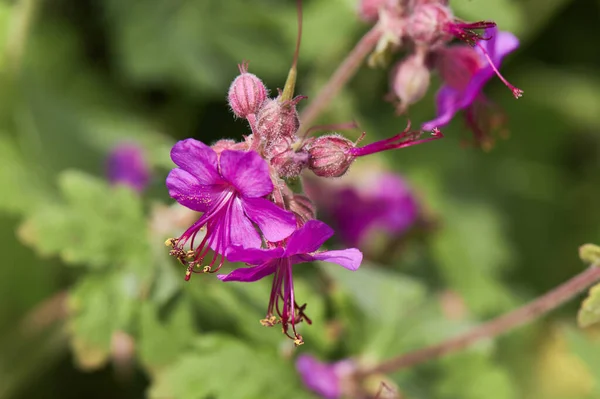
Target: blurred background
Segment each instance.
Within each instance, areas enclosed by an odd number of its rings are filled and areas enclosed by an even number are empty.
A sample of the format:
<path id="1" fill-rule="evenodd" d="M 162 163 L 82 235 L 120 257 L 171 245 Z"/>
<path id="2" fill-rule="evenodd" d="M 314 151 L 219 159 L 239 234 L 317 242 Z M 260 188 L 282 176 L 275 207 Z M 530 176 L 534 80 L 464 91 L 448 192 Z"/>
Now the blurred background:
<path id="1" fill-rule="evenodd" d="M 297 353 L 307 353 L 327 362 L 351 357 L 370 362 L 440 341 L 536 297 L 584 269 L 576 250 L 584 242 L 600 242 L 600 35 L 600 1 L 594 0 L 451 0 L 455 14 L 466 20 L 490 19 L 520 37 L 521 47 L 504 61 L 503 74 L 526 93 L 516 101 L 498 79 L 492 79 L 485 93 L 505 111 L 510 135 L 488 151 L 461 145 L 469 135 L 459 117 L 445 130 L 445 139 L 357 161 L 355 170 L 383 169 L 400 174 L 410 187 L 419 205 L 420 221 L 413 229 L 383 244 L 374 232 L 362 268 L 355 274 L 326 265 L 308 265 L 295 269 L 298 300 L 306 303 L 314 325 L 301 327 L 306 344 L 296 350 L 277 328 L 267 329 L 259 325 L 267 306 L 271 279 L 254 284 L 220 283 L 210 276 L 195 276 L 184 285 L 182 268 L 169 256 L 163 240 L 177 235 L 195 219 L 170 201 L 163 181 L 172 165 L 168 153 L 175 140 L 192 137 L 210 144 L 221 137 L 238 139 L 249 132 L 243 120 L 234 120 L 225 96 L 242 60 L 250 60 L 250 69 L 274 92 L 283 86 L 292 57 L 296 31 L 295 1 L 273 0 L 44 0 L 5 0 L 0 3 L 0 244 L 3 256 L 0 271 L 0 398 L 311 398 L 293 367 Z M 461 353 L 389 376 L 389 383 L 407 398 L 566 399 L 600 398 L 600 329 L 578 329 L 575 318 L 582 297 L 535 323 Z M 369 26 L 359 21 L 354 0 L 306 0 L 297 92 L 312 98 Z M 383 98 L 388 90 L 387 70 L 364 67 L 319 119 L 319 123 L 358 121 L 370 141 L 402 131 L 406 123 Z M 122 142 L 139 146 L 152 173 L 143 193 L 108 183 L 107 156 Z M 433 81 L 427 97 L 409 112 L 414 127 L 434 116 L 434 95 L 440 81 Z"/>

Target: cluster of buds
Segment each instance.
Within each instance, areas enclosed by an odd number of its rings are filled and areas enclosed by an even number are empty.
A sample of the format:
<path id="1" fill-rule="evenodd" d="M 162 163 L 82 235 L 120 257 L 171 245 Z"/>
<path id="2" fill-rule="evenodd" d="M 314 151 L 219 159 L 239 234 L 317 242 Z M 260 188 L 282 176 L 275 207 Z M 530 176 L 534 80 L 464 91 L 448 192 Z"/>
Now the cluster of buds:
<path id="1" fill-rule="evenodd" d="M 286 90 L 280 91 L 278 96 L 273 99 L 266 97 L 267 89 L 259 78 L 247 72 L 247 64 L 240 66 L 241 75 L 234 80 L 229 91 L 229 104 L 235 115 L 248 121 L 252 134 L 244 139 L 248 148 L 259 153 L 270 165 L 275 186 L 282 188 L 281 195 L 287 202 L 292 201 L 289 197 L 290 190 L 285 190 L 285 179 L 293 179 L 298 177 L 304 169 L 308 169 L 320 177 L 339 177 L 345 174 L 352 163 L 359 157 L 387 150 L 402 148 L 441 138 L 443 134 L 435 127 L 431 128 L 431 137 L 421 138 L 423 131 L 411 131 L 409 126 L 402 132 L 388 139 L 358 147 L 365 135 L 364 132 L 355 143 L 337 133 L 326 134 L 316 138 L 299 137 L 300 123 L 296 106 L 305 97 L 301 96 L 294 97 L 286 96 Z M 223 148 L 223 140 L 214 145 Z M 228 140 L 230 146 L 235 145 Z"/>
<path id="2" fill-rule="evenodd" d="M 444 82 L 444 86 L 437 94 L 438 119 L 422 125 L 423 130 L 433 126 L 444 127 L 458 110 L 464 110 L 468 127 L 474 132 L 477 143 L 485 147 L 490 144 L 489 131 L 501 129 L 505 119 L 499 109 L 482 96 L 481 88 L 495 74 L 511 91 L 515 98 L 522 97 L 523 91 L 509 83 L 498 70 L 503 57 L 518 47 L 518 42 L 514 36 L 506 32 L 498 32 L 493 21 L 465 22 L 456 18 L 446 0 L 361 0 L 358 12 L 362 19 L 375 24 L 374 29 L 378 31 L 378 41 L 369 59 L 371 65 L 384 65 L 393 53 L 402 47 L 410 50 L 407 55 L 392 67 L 390 75 L 390 91 L 387 98 L 396 104 L 397 113 L 405 113 L 408 107 L 422 99 L 429 88 L 431 72 L 438 72 Z M 452 44 L 452 40 L 459 40 L 462 44 Z"/>

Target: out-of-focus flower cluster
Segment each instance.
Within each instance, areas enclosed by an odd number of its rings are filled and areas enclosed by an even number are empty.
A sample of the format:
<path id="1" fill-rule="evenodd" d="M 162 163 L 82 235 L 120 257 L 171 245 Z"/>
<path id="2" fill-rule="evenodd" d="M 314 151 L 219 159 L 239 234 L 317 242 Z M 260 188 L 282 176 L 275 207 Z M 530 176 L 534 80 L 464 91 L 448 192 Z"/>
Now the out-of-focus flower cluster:
<path id="1" fill-rule="evenodd" d="M 463 111 L 467 126 L 473 131 L 476 144 L 487 149 L 493 144 L 493 137 L 490 133 L 503 133 L 506 118 L 500 109 L 482 94 L 482 88 L 495 73 L 518 99 L 523 91 L 509 83 L 500 73 L 498 69 L 504 57 L 516 49 L 519 43 L 515 36 L 508 32 L 498 31 L 493 21 L 464 22 L 455 17 L 447 1 L 443 0 L 362 0 L 359 5 L 359 14 L 365 21 L 377 24 L 373 28 L 379 30 L 379 40 L 369 60 L 371 65 L 386 65 L 392 54 L 402 48 L 409 50 L 404 57 L 391 68 L 389 100 L 395 102 L 398 113 L 405 113 L 409 106 L 421 100 L 429 89 L 431 72 L 437 72 L 444 82 L 437 94 L 437 117 L 421 126 L 424 130 L 447 125 L 458 111 Z M 456 39 L 462 42 L 458 44 L 450 43 Z"/>

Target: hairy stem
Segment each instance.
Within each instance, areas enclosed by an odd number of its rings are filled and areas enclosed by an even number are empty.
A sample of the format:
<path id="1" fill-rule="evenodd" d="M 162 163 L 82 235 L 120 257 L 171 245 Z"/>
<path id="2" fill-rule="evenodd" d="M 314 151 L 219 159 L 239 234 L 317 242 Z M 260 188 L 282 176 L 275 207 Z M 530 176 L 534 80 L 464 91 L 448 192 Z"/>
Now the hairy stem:
<path id="1" fill-rule="evenodd" d="M 592 265 L 591 267 L 538 298 L 519 308 L 478 326 L 463 334 L 435 345 L 404 354 L 387 360 L 359 372 L 361 377 L 377 373 L 388 373 L 419 364 L 460 350 L 469 346 L 482 339 L 492 338 L 529 322 L 539 317 L 563 304 L 595 283 L 600 280 L 600 265 Z"/>
<path id="2" fill-rule="evenodd" d="M 303 126 L 303 130 L 309 127 L 334 97 L 355 73 L 364 59 L 371 51 L 375 46 L 381 36 L 381 31 L 377 23 L 373 28 L 366 33 L 351 51 L 342 63 L 338 67 L 327 83 L 310 103 L 303 111 L 300 118 Z"/>

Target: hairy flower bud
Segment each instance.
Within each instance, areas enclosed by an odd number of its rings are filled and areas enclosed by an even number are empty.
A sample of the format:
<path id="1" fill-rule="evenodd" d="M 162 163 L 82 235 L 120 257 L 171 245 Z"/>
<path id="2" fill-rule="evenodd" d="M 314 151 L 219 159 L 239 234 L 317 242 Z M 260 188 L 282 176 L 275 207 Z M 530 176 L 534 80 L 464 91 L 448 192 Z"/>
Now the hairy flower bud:
<path id="1" fill-rule="evenodd" d="M 415 7 L 412 15 L 408 22 L 407 33 L 417 45 L 424 45 L 430 47 L 436 47 L 451 38 L 446 30 L 446 26 L 453 21 L 454 17 L 450 9 L 442 4 L 436 3 L 422 4 Z"/>
<path id="2" fill-rule="evenodd" d="M 288 149 L 276 155 L 272 158 L 270 163 L 275 169 L 280 177 L 292 178 L 297 177 L 308 164 L 309 154 L 305 152 L 296 152 L 291 149 Z"/>
<path id="3" fill-rule="evenodd" d="M 275 142 L 285 141 L 291 144 L 296 140 L 296 133 L 299 128 L 300 123 L 296 107 L 297 103 L 305 97 L 297 97 L 289 101 L 280 101 L 279 98 L 266 100 L 264 104 L 260 109 L 257 116 L 257 132 L 269 145 Z"/>
<path id="4" fill-rule="evenodd" d="M 356 146 L 353 142 L 339 135 L 326 135 L 317 138 L 308 143 L 308 152 L 310 156 L 308 162 L 308 166 L 317 176 L 326 177 L 339 177 L 345 174 L 349 167 L 356 157 L 348 151 Z"/>
<path id="5" fill-rule="evenodd" d="M 390 76 L 390 83 L 392 94 L 400 100 L 400 104 L 398 108 L 398 112 L 404 112 L 408 106 L 421 100 L 428 90 L 430 82 L 430 73 L 429 69 L 424 63 L 424 57 L 414 53 L 398 63 L 393 69 Z"/>
<path id="6" fill-rule="evenodd" d="M 301 194 L 294 194 L 292 199 L 288 202 L 288 209 L 296 215 L 298 227 L 303 226 L 308 220 L 316 219 L 316 209 L 314 205 L 310 199 L 306 196 Z"/>
<path id="7" fill-rule="evenodd" d="M 246 118 L 248 115 L 257 113 L 260 107 L 267 97 L 267 88 L 259 78 L 255 75 L 247 72 L 248 64 L 239 64 L 240 73 L 231 84 L 228 94 L 228 101 L 231 108 L 237 117 Z"/>

